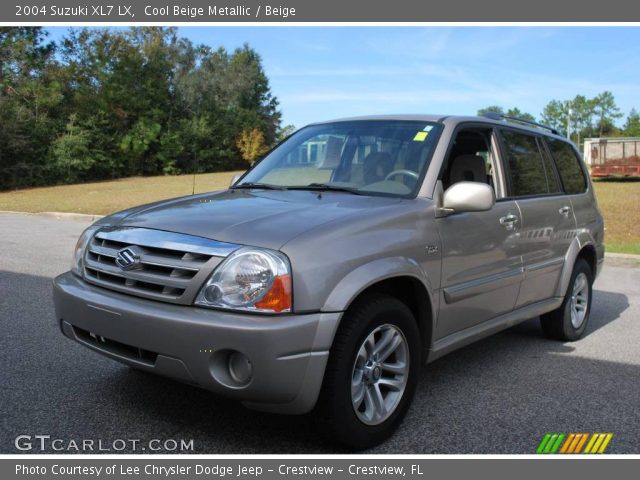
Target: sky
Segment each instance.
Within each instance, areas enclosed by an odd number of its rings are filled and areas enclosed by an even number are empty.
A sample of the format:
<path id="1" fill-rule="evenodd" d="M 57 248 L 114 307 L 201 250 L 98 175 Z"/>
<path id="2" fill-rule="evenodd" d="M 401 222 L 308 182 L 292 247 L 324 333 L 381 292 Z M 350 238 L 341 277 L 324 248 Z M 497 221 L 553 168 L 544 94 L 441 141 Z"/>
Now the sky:
<path id="1" fill-rule="evenodd" d="M 506 108 L 517 107 L 539 118 L 541 110 L 552 99 L 567 100 L 579 93 L 590 97 L 606 90 L 611 91 L 625 116 L 633 106 L 640 110 L 640 27 L 354 27 L 227 27 L 179 27 L 179 34 L 195 43 L 232 50 L 246 42 L 260 54 L 274 95 L 278 98 L 284 123 L 300 127 L 312 122 L 348 116 L 401 113 L 474 114 L 479 108 L 498 104 Z M 65 27 L 48 28 L 51 39 L 58 40 L 67 32 Z"/>

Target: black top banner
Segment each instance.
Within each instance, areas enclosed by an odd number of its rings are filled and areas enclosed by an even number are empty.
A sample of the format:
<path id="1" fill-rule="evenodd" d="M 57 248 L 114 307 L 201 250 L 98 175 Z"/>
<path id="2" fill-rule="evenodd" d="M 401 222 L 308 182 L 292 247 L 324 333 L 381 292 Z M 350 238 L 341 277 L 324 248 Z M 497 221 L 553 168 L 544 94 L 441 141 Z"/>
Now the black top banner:
<path id="1" fill-rule="evenodd" d="M 0 23 L 58 23 L 63 24 L 97 22 L 149 22 L 172 23 L 219 22 L 461 22 L 627 22 L 640 21 L 640 10 L 638 3 L 625 0 L 584 0 L 580 2 L 549 0 L 524 1 L 494 0 L 419 1 L 415 0 L 353 0 L 349 1 L 333 0 L 314 1 L 304 0 L 276 0 L 272 2 L 260 0 L 240 0 L 222 1 L 200 0 L 179 1 L 165 0 L 147 0 L 140 2 L 108 0 L 55 0 L 51 1 L 35 0 L 8 0 L 0 3 Z"/>

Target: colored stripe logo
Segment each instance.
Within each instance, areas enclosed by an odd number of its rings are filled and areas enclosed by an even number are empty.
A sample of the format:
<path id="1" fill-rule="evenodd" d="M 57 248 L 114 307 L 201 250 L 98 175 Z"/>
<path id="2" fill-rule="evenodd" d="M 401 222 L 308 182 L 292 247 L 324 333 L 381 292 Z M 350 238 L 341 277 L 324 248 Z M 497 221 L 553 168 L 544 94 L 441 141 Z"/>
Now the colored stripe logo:
<path id="1" fill-rule="evenodd" d="M 537 449 L 537 454 L 600 454 L 604 453 L 613 436 L 613 433 L 547 433 L 543 438 Z"/>

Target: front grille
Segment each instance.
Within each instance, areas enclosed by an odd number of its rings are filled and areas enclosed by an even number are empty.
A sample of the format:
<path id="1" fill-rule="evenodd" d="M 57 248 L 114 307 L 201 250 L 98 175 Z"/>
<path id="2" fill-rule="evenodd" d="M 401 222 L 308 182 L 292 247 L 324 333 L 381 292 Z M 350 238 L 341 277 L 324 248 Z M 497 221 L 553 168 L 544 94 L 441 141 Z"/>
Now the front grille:
<path id="1" fill-rule="evenodd" d="M 141 228 L 118 228 L 98 231 L 88 245 L 84 260 L 85 280 L 96 285 L 126 293 L 174 303 L 190 303 L 205 279 L 222 259 L 239 246 L 194 236 Z M 116 261 L 120 251 L 125 251 L 127 259 L 136 258 L 130 269 L 124 268 Z"/>

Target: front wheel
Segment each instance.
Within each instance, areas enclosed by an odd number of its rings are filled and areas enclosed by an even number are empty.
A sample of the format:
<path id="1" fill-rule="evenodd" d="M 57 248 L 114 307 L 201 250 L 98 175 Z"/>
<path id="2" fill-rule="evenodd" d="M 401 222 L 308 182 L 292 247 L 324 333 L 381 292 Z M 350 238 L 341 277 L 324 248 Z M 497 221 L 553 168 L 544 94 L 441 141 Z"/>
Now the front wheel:
<path id="1" fill-rule="evenodd" d="M 565 298 L 561 306 L 556 310 L 541 316 L 541 325 L 544 332 L 548 337 L 563 341 L 574 341 L 583 337 L 588 323 L 591 307 L 593 274 L 589 265 L 584 259 L 579 258 L 576 262 Z"/>
<path id="2" fill-rule="evenodd" d="M 319 407 L 323 424 L 330 438 L 354 449 L 363 449 L 376 445 L 390 436 L 397 427 L 406 413 L 417 384 L 421 360 L 421 346 L 419 330 L 412 313 L 407 306 L 395 298 L 383 294 L 360 299 L 346 314 L 337 333 L 326 370 Z"/>

